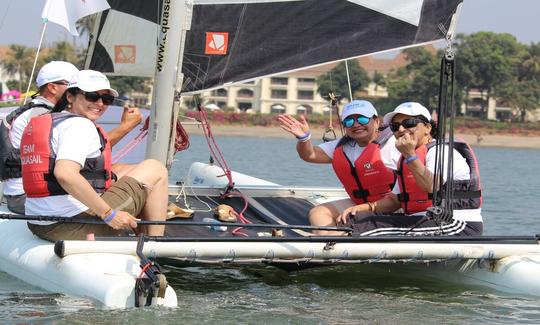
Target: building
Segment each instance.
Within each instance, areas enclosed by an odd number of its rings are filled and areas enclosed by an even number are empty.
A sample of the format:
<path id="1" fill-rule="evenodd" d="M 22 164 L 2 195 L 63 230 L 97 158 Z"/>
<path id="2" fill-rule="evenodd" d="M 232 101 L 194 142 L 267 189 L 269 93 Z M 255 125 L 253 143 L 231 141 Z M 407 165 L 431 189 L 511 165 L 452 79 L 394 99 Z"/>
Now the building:
<path id="1" fill-rule="evenodd" d="M 329 111 L 329 100 L 321 97 L 317 90 L 316 79 L 334 68 L 339 63 L 333 63 L 276 76 L 263 78 L 256 81 L 228 87 L 201 93 L 201 97 L 204 105 L 214 104 L 221 108 L 232 108 L 242 111 L 266 113 L 311 114 L 324 114 Z M 393 70 L 406 65 L 407 61 L 401 52 L 394 59 L 383 59 L 367 56 L 358 59 L 360 66 L 366 70 L 371 79 L 376 72 L 386 75 Z M 385 88 L 372 83 L 363 91 L 362 96 L 371 97 L 387 97 L 388 93 Z"/>

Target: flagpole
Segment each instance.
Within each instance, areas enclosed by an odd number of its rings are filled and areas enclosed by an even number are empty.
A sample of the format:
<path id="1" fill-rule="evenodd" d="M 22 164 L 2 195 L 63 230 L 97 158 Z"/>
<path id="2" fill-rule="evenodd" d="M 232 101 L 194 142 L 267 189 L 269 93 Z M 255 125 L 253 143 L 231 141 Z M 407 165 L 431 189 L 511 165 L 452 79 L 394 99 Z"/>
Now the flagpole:
<path id="1" fill-rule="evenodd" d="M 43 20 L 43 26 L 41 35 L 40 39 L 36 53 L 28 84 L 25 94 L 27 95 L 25 97 L 24 95 L 23 105 L 26 104 L 26 103 L 31 86 L 33 78 L 39 55 L 39 54 L 44 37 L 47 25 L 48 20 L 46 18 L 44 19 Z"/>

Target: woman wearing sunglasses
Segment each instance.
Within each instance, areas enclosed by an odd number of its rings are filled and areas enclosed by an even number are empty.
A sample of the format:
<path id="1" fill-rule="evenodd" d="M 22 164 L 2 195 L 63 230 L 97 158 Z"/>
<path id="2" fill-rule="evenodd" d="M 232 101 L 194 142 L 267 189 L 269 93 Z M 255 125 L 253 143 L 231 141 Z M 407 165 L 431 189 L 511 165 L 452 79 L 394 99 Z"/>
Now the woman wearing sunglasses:
<path id="1" fill-rule="evenodd" d="M 481 205 L 480 182 L 477 162 L 473 152 L 466 143 L 456 141 L 453 153 L 453 184 L 454 196 L 453 207 L 454 211 L 453 218 L 449 223 L 440 224 L 434 220 L 425 217 L 427 209 L 432 206 L 433 181 L 434 177 L 436 148 L 435 143 L 436 130 L 435 125 L 428 110 L 420 104 L 415 102 L 407 102 L 400 105 L 392 112 L 385 115 L 384 122 L 389 125 L 396 139 L 396 147 L 401 154 L 397 169 L 398 183 L 393 191 L 395 195 L 389 196 L 375 202 L 374 206 L 360 205 L 344 211 L 339 217 L 340 221 L 346 222 L 350 214 L 356 217 L 355 230 L 362 235 L 459 235 L 463 236 L 480 235 L 483 229 L 481 213 Z M 369 210 L 384 214 L 394 212 L 401 208 L 406 215 L 379 216 L 375 215 L 370 217 L 358 218 L 358 213 Z M 444 145 L 444 158 L 449 156 L 448 146 Z M 447 166 L 444 162 L 443 178 L 446 182 Z"/>
<path id="2" fill-rule="evenodd" d="M 66 91 L 51 113 L 32 118 L 24 132 L 21 143 L 21 153 L 23 184 L 27 197 L 25 208 L 28 215 L 42 215 L 70 217 L 86 220 L 94 219 L 103 220 L 104 224 L 51 223 L 33 221 L 27 225 L 33 233 L 46 240 L 55 241 L 61 239 L 85 239 L 88 234 L 107 236 L 120 234 L 126 231 L 143 231 L 150 235 L 163 235 L 164 226 L 137 227 L 137 223 L 140 219 L 161 221 L 166 219 L 167 208 L 168 172 L 160 162 L 153 160 L 146 160 L 125 170 L 121 178 L 114 182 L 111 161 L 111 147 L 106 134 L 95 122 L 98 118 L 102 116 L 118 94 L 116 90 L 112 89 L 106 76 L 96 71 L 82 70 L 70 82 Z"/>
<path id="3" fill-rule="evenodd" d="M 314 146 L 310 141 L 311 135 L 308 123 L 302 115 L 301 122 L 288 115 L 280 115 L 278 119 L 283 129 L 297 137 L 298 141 L 297 148 L 299 155 L 303 160 L 314 163 L 331 163 L 335 172 L 349 195 L 349 199 L 328 202 L 315 207 L 309 213 L 310 223 L 315 226 L 335 226 L 337 217 L 345 210 L 356 205 L 366 203 L 370 206 L 374 202 L 385 196 L 390 194 L 396 180 L 394 170 L 401 154 L 396 150 L 394 137 L 388 136 L 380 136 L 379 129 L 380 121 L 376 110 L 370 102 L 363 100 L 355 100 L 344 106 L 341 119 L 346 135 L 339 139 Z M 333 232 L 319 231 L 318 234 L 331 235 L 342 235 L 342 232 Z M 364 212 L 365 216 L 371 214 L 369 210 Z"/>

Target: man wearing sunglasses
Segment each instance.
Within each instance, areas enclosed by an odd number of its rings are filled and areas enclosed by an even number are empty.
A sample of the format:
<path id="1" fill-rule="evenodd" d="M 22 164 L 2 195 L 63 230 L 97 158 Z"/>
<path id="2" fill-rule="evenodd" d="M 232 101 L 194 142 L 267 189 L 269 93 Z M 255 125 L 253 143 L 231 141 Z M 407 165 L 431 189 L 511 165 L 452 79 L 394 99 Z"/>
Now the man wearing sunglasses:
<path id="1" fill-rule="evenodd" d="M 470 236 L 481 235 L 483 230 L 481 211 L 481 201 L 480 180 L 477 161 L 473 151 L 466 143 L 456 140 L 453 152 L 453 183 L 451 187 L 454 192 L 453 205 L 453 218 L 450 222 L 443 224 L 426 217 L 426 210 L 432 206 L 432 195 L 434 188 L 436 157 L 436 128 L 429 112 L 423 105 L 415 102 L 407 102 L 400 105 L 392 112 L 385 115 L 384 122 L 389 125 L 396 139 L 396 147 L 401 154 L 397 167 L 398 182 L 393 190 L 394 195 L 383 198 L 375 202 L 375 211 L 379 213 L 392 213 L 401 208 L 405 215 L 377 216 L 377 215 L 356 219 L 355 228 L 361 235 L 449 235 Z M 357 215 L 365 211 L 373 211 L 372 206 L 361 204 L 345 210 L 337 219 L 345 222 L 350 215 Z M 449 145 L 439 146 L 439 153 L 444 157 L 449 157 Z M 448 163 L 443 161 L 442 182 L 446 182 Z"/>
<path id="2" fill-rule="evenodd" d="M 345 210 L 356 205 L 365 203 L 369 205 L 386 195 L 390 194 L 396 180 L 394 170 L 401 154 L 396 150 L 394 137 L 381 135 L 379 131 L 380 121 L 376 110 L 370 102 L 363 100 L 355 100 L 344 106 L 341 116 L 341 121 L 346 133 L 344 137 L 315 146 L 310 141 L 311 135 L 308 123 L 302 115 L 301 122 L 288 115 L 277 116 L 282 128 L 298 138 L 297 150 L 300 157 L 307 162 L 318 163 L 331 163 L 335 172 L 349 195 L 349 199 L 335 201 L 322 204 L 313 208 L 309 213 L 310 223 L 316 226 L 335 226 L 337 217 Z M 329 235 L 341 235 L 341 232 L 333 232 L 319 231 L 318 234 Z"/>
<path id="3" fill-rule="evenodd" d="M 7 128 L 9 135 L 9 141 L 1 145 L 3 163 L 2 176 L 4 183 L 3 193 L 8 203 L 8 209 L 15 213 L 24 214 L 24 208 L 26 197 L 23 187 L 21 175 L 20 154 L 19 148 L 22 134 L 29 121 L 33 117 L 50 111 L 60 99 L 68 87 L 68 81 L 79 71 L 73 64 L 63 61 L 51 61 L 43 66 L 39 71 L 36 80 L 36 84 L 38 88 L 38 93 L 32 97 L 31 102 L 16 109 L 5 119 L 12 128 Z M 114 145 L 140 123 L 142 119 L 142 115 L 138 109 L 133 107 L 125 107 L 119 126 L 108 132 L 110 142 Z"/>

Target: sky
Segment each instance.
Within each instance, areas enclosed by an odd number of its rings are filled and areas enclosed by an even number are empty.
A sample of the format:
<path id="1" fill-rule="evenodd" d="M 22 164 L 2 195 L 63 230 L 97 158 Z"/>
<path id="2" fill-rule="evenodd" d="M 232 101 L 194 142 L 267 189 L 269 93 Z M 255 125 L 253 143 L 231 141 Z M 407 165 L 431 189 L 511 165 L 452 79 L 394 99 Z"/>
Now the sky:
<path id="1" fill-rule="evenodd" d="M 538 16 L 540 12 L 540 0 L 464 0 L 461 16 L 458 22 L 457 32 L 469 34 L 480 31 L 491 31 L 499 33 L 509 33 L 514 35 L 518 41 L 526 44 L 540 41 L 540 20 Z M 37 47 L 40 38 L 43 25 L 40 16 L 46 0 L 0 0 L 0 45 L 4 45 L 16 43 L 32 47 Z M 61 27 L 52 23 L 48 23 L 44 39 L 44 46 L 49 45 L 57 41 L 65 40 L 72 41 L 72 36 Z"/>

